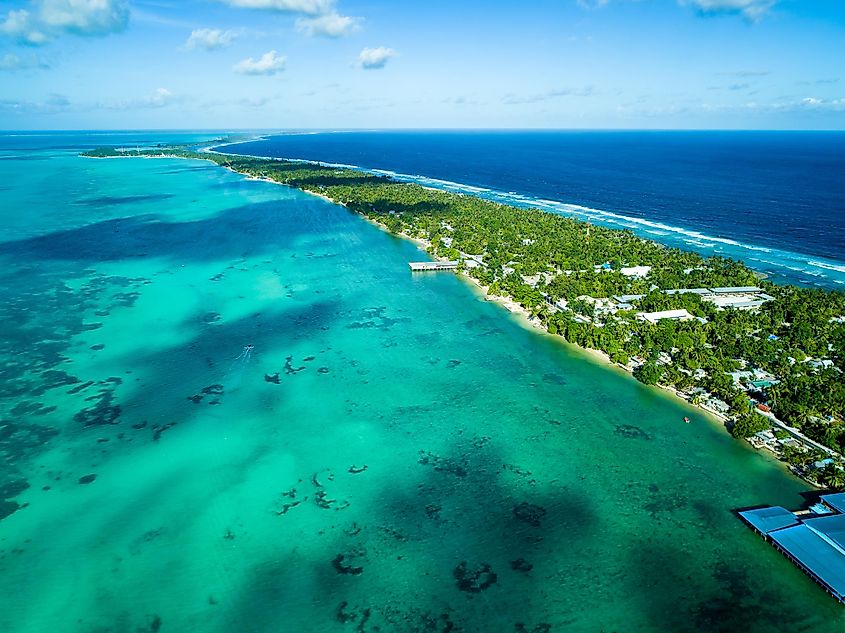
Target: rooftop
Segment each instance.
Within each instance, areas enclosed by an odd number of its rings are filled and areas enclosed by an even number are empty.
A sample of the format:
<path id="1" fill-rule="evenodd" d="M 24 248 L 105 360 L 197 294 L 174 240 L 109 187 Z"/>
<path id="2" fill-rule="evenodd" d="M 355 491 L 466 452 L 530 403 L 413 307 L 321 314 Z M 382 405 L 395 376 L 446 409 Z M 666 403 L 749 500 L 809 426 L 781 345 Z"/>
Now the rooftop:
<path id="1" fill-rule="evenodd" d="M 704 288 L 699 288 L 693 289 L 686 288 L 682 289 L 670 289 L 663 292 L 668 295 L 691 294 L 704 295 L 708 295 L 713 294 L 711 290 Z"/>
<path id="2" fill-rule="evenodd" d="M 760 287 L 752 286 L 744 286 L 740 287 L 723 287 L 711 288 L 712 292 L 716 294 L 734 294 L 757 293 L 761 291 Z"/>
<path id="3" fill-rule="evenodd" d="M 821 496 L 821 500 L 830 507 L 840 512 L 845 513 L 845 492 L 832 494 Z"/>
<path id="4" fill-rule="evenodd" d="M 648 275 L 652 269 L 651 266 L 633 266 L 631 267 L 622 267 L 619 272 L 623 275 L 631 277 L 644 277 Z"/>
<path id="5" fill-rule="evenodd" d="M 634 301 L 638 300 L 644 297 L 646 295 L 638 294 L 631 294 L 629 295 L 618 295 L 613 297 L 614 300 L 621 303 L 630 303 Z"/>
<path id="6" fill-rule="evenodd" d="M 739 512 L 740 516 L 753 527 L 762 534 L 767 535 L 772 531 L 799 524 L 796 516 L 791 512 L 780 506 L 774 506 Z"/>
<path id="7" fill-rule="evenodd" d="M 694 317 L 685 309 L 681 309 L 677 310 L 671 310 L 647 313 L 643 312 L 637 314 L 638 318 L 654 323 L 662 319 L 683 320 L 690 320 Z"/>
<path id="8" fill-rule="evenodd" d="M 740 517 L 766 538 L 817 582 L 841 602 L 845 602 L 845 515 L 841 511 L 845 506 L 845 492 L 821 496 L 824 505 L 840 512 L 818 517 L 819 507 L 825 512 L 826 508 L 817 503 L 808 515 L 805 510 L 796 514 L 779 506 L 767 507 L 739 512 Z"/>
<path id="9" fill-rule="evenodd" d="M 845 514 L 836 516 L 811 519 L 801 524 L 771 532 L 769 536 L 788 556 L 796 561 L 815 579 L 841 601 L 845 600 L 845 553 L 841 548 L 841 540 L 831 538 L 824 530 L 830 530 L 841 536 L 838 525 L 845 519 Z M 831 522 L 824 525 L 820 522 Z"/>

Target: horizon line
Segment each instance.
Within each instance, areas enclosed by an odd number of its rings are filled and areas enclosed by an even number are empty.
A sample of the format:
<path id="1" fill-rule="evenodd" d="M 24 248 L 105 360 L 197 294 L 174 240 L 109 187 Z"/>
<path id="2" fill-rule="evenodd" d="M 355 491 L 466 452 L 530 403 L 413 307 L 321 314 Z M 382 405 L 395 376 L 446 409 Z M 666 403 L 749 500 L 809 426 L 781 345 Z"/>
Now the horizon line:
<path id="1" fill-rule="evenodd" d="M 0 129 L 0 134 L 88 133 L 184 132 L 210 133 L 229 132 L 254 133 L 293 132 L 369 132 L 398 131 L 432 132 L 445 131 L 486 132 L 780 132 L 784 133 L 801 132 L 845 133 L 845 128 L 658 128 L 626 128 L 598 127 L 592 128 L 554 127 L 385 127 L 381 128 L 365 127 L 291 127 L 269 128 L 230 128 L 224 127 L 202 128 L 158 128 L 55 128 L 33 129 Z"/>

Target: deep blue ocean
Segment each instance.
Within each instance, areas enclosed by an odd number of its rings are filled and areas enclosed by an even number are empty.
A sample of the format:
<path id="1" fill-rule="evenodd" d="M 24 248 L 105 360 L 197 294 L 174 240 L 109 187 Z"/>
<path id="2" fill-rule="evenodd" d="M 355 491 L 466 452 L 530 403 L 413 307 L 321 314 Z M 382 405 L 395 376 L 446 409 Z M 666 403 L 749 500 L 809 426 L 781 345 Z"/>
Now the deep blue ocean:
<path id="1" fill-rule="evenodd" d="M 368 168 L 427 185 L 586 218 L 592 222 L 631 229 L 645 237 L 705 254 L 720 254 L 737 258 L 777 279 L 813 285 L 840 287 L 845 283 L 845 132 L 599 131 L 356 131 L 352 132 L 288 133 L 227 147 L 233 153 L 303 159 Z"/>

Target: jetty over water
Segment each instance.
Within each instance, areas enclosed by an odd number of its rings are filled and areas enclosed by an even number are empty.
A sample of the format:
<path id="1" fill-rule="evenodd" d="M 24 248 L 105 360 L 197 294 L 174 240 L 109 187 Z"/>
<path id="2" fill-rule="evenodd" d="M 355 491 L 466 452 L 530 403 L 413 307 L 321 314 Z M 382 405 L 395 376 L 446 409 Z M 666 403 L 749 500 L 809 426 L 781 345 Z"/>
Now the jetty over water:
<path id="1" fill-rule="evenodd" d="M 409 262 L 410 269 L 415 272 L 420 271 L 430 271 L 453 270 L 457 269 L 459 262 L 455 261 L 438 262 L 436 261 L 428 261 L 424 262 Z"/>
<path id="2" fill-rule="evenodd" d="M 771 506 L 738 512 L 744 521 L 839 601 L 845 605 L 845 492 L 821 496 L 820 501 L 808 510 L 793 512 L 779 506 Z"/>

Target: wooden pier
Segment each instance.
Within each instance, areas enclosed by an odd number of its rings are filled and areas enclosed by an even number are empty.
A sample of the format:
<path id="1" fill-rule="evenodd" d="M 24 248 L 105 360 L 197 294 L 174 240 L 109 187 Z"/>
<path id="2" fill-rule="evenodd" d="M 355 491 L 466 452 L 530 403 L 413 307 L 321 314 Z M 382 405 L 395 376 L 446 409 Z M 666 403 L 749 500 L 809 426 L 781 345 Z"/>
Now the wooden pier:
<path id="1" fill-rule="evenodd" d="M 429 261 L 425 262 L 409 262 L 410 270 L 414 272 L 423 271 L 432 271 L 453 270 L 457 269 L 459 262 L 455 261 L 440 262 L 434 261 Z"/>

